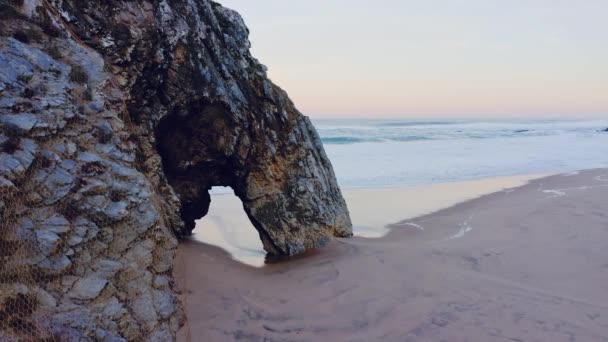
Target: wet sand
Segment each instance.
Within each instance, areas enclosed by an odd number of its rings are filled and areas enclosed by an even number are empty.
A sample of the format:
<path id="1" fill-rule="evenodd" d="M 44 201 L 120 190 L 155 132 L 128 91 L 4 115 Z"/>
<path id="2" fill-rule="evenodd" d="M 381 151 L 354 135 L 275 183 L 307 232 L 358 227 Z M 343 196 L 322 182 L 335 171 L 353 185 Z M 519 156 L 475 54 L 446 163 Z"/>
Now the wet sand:
<path id="1" fill-rule="evenodd" d="M 176 275 L 189 320 L 178 336 L 180 341 L 547 341 L 608 341 L 608 170 L 591 170 L 572 175 L 559 175 L 535 180 L 526 185 L 512 190 L 496 192 L 434 213 L 394 225 L 388 234 L 380 238 L 335 239 L 329 246 L 288 262 L 256 268 L 235 261 L 221 249 L 192 240 L 181 244 L 176 261 Z"/>
<path id="2" fill-rule="evenodd" d="M 355 236 L 374 238 L 385 236 L 389 229 L 389 225 L 411 218 L 417 217 L 437 211 L 471 199 L 502 190 L 517 187 L 525 184 L 532 179 L 540 178 L 544 175 L 523 175 L 517 176 L 491 178 L 458 182 L 396 187 L 392 188 L 350 189 L 343 191 L 353 222 L 353 229 Z M 234 259 L 252 266 L 261 267 L 265 262 L 265 252 L 257 232 L 244 212 L 241 201 L 233 194 L 213 194 L 209 212 L 203 219 L 199 220 L 193 234 L 194 239 L 203 243 L 220 247 L 229 253 Z"/>

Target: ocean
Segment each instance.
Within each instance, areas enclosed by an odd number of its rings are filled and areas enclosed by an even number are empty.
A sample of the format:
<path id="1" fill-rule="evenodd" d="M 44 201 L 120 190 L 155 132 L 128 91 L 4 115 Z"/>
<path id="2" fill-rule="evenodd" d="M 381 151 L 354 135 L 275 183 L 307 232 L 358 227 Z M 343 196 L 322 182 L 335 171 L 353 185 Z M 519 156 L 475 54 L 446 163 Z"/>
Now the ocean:
<path id="1" fill-rule="evenodd" d="M 608 132 L 602 132 L 608 125 L 608 120 L 591 120 L 495 121 L 463 120 L 410 120 L 312 119 L 333 165 L 340 186 L 346 189 L 443 183 L 497 177 L 531 174 L 563 173 L 592 168 L 608 167 Z"/>

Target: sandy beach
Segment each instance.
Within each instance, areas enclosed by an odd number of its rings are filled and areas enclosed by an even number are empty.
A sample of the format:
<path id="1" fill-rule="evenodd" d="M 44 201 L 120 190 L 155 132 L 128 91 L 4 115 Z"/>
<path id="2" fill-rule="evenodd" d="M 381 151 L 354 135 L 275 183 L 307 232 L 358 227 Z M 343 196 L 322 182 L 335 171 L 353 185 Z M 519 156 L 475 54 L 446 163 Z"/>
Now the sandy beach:
<path id="1" fill-rule="evenodd" d="M 403 186 L 343 189 L 343 194 L 348 205 L 353 222 L 353 232 L 356 237 L 377 238 L 385 236 L 389 231 L 392 224 L 429 214 L 478 197 L 500 191 L 522 186 L 531 180 L 548 176 L 538 174 L 488 178 L 454 182 Z M 243 210 L 243 203 L 228 188 L 214 190 L 209 213 L 197 222 L 192 238 L 197 241 L 222 248 L 236 260 L 251 266 L 260 267 L 265 265 L 265 253 L 258 233 Z"/>
<path id="2" fill-rule="evenodd" d="M 608 341 L 608 200 L 605 195 L 608 188 L 608 169 L 597 169 L 533 180 L 525 186 L 497 192 L 464 202 L 428 215 L 392 225 L 389 233 L 379 238 L 336 239 L 327 247 L 289 261 L 256 268 L 236 261 L 227 253 L 219 248 L 191 240 L 181 244 L 176 262 L 176 276 L 189 321 L 180 332 L 178 341 L 559 341 Z"/>

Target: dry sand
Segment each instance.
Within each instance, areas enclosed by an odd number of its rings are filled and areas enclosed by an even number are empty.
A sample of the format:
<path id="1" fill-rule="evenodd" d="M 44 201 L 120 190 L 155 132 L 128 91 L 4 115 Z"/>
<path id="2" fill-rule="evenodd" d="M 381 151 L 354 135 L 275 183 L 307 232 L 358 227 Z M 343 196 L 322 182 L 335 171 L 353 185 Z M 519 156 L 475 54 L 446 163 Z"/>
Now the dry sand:
<path id="1" fill-rule="evenodd" d="M 177 282 L 182 291 L 189 322 L 180 332 L 179 341 L 549 341 L 608 341 L 608 170 L 589 170 L 576 175 L 559 175 L 536 180 L 525 186 L 488 195 L 394 226 L 386 236 L 375 239 L 360 238 L 336 239 L 329 246 L 288 262 L 256 268 L 235 261 L 221 249 L 194 241 L 181 244 L 176 262 Z"/>

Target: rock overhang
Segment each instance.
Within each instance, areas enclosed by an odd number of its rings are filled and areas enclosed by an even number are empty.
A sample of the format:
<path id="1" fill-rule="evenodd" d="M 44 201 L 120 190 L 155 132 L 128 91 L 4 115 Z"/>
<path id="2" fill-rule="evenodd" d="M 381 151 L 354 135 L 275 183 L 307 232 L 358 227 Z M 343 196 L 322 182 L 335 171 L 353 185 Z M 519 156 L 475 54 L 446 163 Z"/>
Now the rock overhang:
<path id="1" fill-rule="evenodd" d="M 0 70 L 0 222 L 0 251 L 4 259 L 0 272 L 1 303 L 18 303 L 10 319 L 0 322 L 0 338 L 18 336 L 45 339 L 120 341 L 143 339 L 165 341 L 172 338 L 183 319 L 171 277 L 172 264 L 178 238 L 191 232 L 194 220 L 206 214 L 209 204 L 209 187 L 224 184 L 234 188 L 270 255 L 292 255 L 323 245 L 333 236 L 352 236 L 350 218 L 331 166 L 312 123 L 296 109 L 287 94 L 267 79 L 265 67 L 249 54 L 248 31 L 239 14 L 209 1 L 122 1 L 100 2 L 29 0 L 0 3 L 2 14 L 0 59 L 16 67 Z M 29 330 L 16 330 L 15 326 L 27 326 Z"/>

